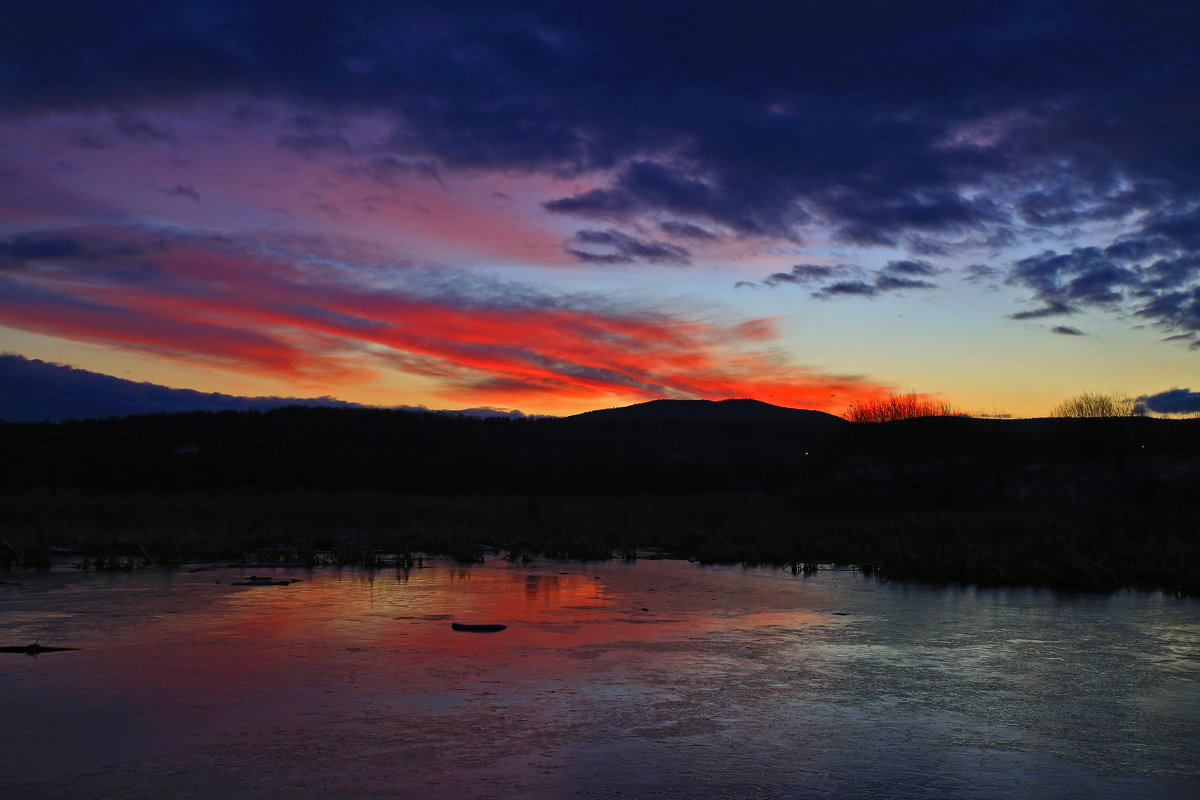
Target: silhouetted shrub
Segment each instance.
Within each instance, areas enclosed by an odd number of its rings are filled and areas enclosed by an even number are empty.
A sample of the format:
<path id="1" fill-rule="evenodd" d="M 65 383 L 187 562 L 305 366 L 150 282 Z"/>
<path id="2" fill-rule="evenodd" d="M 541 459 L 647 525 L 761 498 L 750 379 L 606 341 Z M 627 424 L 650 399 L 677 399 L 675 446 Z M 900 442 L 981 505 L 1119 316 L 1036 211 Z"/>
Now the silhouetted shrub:
<path id="1" fill-rule="evenodd" d="M 1050 417 L 1063 418 L 1095 418 L 1144 416 L 1144 409 L 1131 398 L 1114 394 L 1106 394 L 1085 392 L 1056 406 L 1050 412 Z"/>
<path id="2" fill-rule="evenodd" d="M 885 422 L 917 418 L 961 415 L 959 411 L 951 407 L 948 403 L 932 399 L 928 396 L 911 392 L 903 395 L 893 395 L 878 399 L 865 401 L 851 406 L 845 416 L 852 422 Z"/>

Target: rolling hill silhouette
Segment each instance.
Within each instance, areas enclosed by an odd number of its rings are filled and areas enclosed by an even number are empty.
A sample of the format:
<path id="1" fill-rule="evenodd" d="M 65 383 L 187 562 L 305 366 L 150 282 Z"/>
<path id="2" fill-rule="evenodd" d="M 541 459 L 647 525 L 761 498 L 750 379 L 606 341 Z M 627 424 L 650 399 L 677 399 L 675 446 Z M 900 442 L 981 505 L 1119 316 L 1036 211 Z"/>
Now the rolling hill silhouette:
<path id="1" fill-rule="evenodd" d="M 0 354 L 0 420 L 11 422 L 54 422 L 147 414 L 168 413 L 265 410 L 287 406 L 363 409 L 367 406 L 328 397 L 249 397 L 174 388 L 146 382 L 140 382 L 16 355 Z M 522 412 L 485 408 L 440 412 L 477 417 L 523 417 Z M 400 406 L 395 409 L 420 413 L 433 410 L 422 407 Z"/>
<path id="2" fill-rule="evenodd" d="M 824 412 L 778 406 L 752 399 L 729 399 L 720 401 L 660 399 L 623 407 L 591 411 L 571 416 L 566 419 L 582 421 L 629 420 L 665 421 L 672 420 L 709 421 L 727 421 L 738 420 L 784 422 L 803 422 L 834 424 L 846 422 L 841 418 Z"/>

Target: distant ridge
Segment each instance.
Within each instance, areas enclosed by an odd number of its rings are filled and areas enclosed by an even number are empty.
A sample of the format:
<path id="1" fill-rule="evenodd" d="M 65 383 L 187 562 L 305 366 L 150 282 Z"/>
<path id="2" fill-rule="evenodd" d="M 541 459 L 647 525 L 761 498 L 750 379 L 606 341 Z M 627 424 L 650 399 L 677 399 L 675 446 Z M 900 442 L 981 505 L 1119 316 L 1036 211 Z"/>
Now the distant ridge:
<path id="1" fill-rule="evenodd" d="M 660 399 L 624 407 L 590 411 L 564 418 L 568 420 L 591 421 L 613 420 L 618 421 L 646 420 L 651 421 L 690 420 L 716 421 L 727 420 L 750 421 L 785 421 L 832 424 L 845 422 L 843 418 L 820 411 L 783 407 L 752 399 L 730 399 L 718 401 Z"/>
<path id="2" fill-rule="evenodd" d="M 178 413 L 194 411 L 234 411 L 265 410 L 292 405 L 333 408 L 362 409 L 366 406 L 333 398 L 248 397 L 173 388 L 145 382 L 138 382 L 16 355 L 0 354 L 0 422 L 59 422 L 69 419 L 84 419 L 162 413 Z M 390 410 L 424 413 L 455 414 L 474 417 L 498 417 L 523 418 L 523 412 L 488 408 L 478 408 L 449 411 L 434 410 L 421 406 L 394 406 Z"/>

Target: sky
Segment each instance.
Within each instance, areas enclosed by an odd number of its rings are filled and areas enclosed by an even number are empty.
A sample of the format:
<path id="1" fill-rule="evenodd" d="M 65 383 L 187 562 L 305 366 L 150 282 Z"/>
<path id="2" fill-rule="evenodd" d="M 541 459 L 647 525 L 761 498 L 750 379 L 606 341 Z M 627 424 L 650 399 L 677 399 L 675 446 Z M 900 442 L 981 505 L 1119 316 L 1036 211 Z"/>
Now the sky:
<path id="1" fill-rule="evenodd" d="M 1117 392 L 1175 412 L 1200 408 L 1200 5 L 1192 2 L 604 2 L 70 2 L 4 3 L 0 39 L 0 353 L 173 388 L 251 397 L 327 397 L 365 405 L 500 408 L 559 415 L 659 398 L 741 398 L 842 413 L 852 404 L 897 391 L 932 395 L 970 413 L 1037 417 L 1080 391 Z"/>

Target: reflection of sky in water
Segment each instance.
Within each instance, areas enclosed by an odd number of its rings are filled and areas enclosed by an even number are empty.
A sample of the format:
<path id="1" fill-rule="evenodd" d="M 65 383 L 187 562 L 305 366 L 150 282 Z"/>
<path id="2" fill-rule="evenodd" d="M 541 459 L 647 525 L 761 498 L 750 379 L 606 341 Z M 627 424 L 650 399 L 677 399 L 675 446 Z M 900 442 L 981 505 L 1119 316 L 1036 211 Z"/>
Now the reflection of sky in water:
<path id="1" fill-rule="evenodd" d="M 407 573 L 329 569 L 271 573 L 303 579 L 289 587 L 231 587 L 247 571 L 20 574 L 24 586 L 0 586 L 0 620 L 5 644 L 33 641 L 84 647 L 83 652 L 1 659 L 0 795 L 50 788 L 56 797 L 136 796 L 237 797 L 285 791 L 292 797 L 417 795 L 435 791 L 445 797 L 641 796 L 762 797 L 1194 797 L 1200 789 L 1200 623 L 1195 602 L 1142 594 L 1084 597 L 1028 591 L 983 591 L 879 585 L 848 573 L 823 573 L 807 580 L 776 571 L 644 561 L 628 564 L 457 567 L 443 563 Z M 500 634 L 454 634 L 449 621 L 507 623 Z"/>

